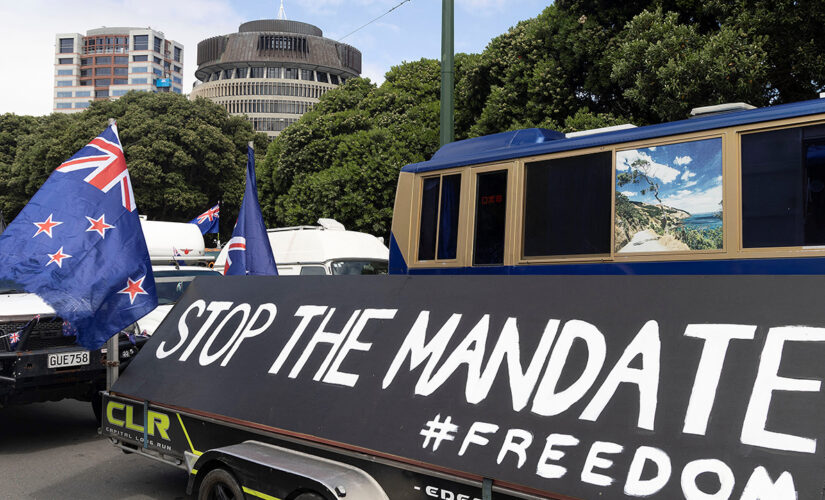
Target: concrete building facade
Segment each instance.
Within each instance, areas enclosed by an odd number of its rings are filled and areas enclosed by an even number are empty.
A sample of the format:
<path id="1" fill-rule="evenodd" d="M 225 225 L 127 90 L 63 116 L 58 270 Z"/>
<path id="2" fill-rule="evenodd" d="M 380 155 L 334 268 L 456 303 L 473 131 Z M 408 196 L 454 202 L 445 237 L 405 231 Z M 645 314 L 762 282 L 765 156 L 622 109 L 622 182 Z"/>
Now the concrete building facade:
<path id="1" fill-rule="evenodd" d="M 173 92 L 182 93 L 183 45 L 165 37 L 163 33 L 149 28 L 113 27 L 88 30 L 85 35 L 78 33 L 64 33 L 55 35 L 54 111 L 68 113 L 81 111 L 89 107 L 91 101 L 115 99 L 132 90 L 156 92 Z"/>
<path id="2" fill-rule="evenodd" d="M 198 43 L 196 81 L 189 98 L 204 97 L 224 106 L 231 115 L 245 115 L 256 130 L 274 138 L 288 125 L 295 122 L 317 102 L 323 94 L 361 73 L 361 53 L 354 47 L 324 37 L 320 29 L 310 24 L 283 19 L 254 20 L 243 24 L 237 33 L 212 37 Z"/>

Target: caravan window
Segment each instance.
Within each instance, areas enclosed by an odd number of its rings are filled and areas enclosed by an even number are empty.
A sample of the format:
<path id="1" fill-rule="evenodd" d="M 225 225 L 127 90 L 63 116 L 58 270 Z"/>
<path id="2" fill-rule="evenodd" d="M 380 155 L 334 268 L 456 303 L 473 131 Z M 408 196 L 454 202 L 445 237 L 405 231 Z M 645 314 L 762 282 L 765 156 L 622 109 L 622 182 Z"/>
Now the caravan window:
<path id="1" fill-rule="evenodd" d="M 527 164 L 525 168 L 524 252 L 524 257 L 594 254 L 610 254 L 611 208 L 611 152 L 539 161 Z"/>
<path id="2" fill-rule="evenodd" d="M 825 245 L 825 125 L 792 128 L 742 135 L 742 209 L 743 244 L 745 248 Z"/>
<path id="3" fill-rule="evenodd" d="M 507 170 L 498 170 L 500 171 L 486 172 L 477 174 L 475 213 L 475 231 L 473 261 L 473 265 L 486 265 L 503 264 L 506 215 Z"/>
<path id="4" fill-rule="evenodd" d="M 452 174 L 423 179 L 418 256 L 418 260 L 451 260 L 456 259 L 461 180 L 461 174 Z"/>

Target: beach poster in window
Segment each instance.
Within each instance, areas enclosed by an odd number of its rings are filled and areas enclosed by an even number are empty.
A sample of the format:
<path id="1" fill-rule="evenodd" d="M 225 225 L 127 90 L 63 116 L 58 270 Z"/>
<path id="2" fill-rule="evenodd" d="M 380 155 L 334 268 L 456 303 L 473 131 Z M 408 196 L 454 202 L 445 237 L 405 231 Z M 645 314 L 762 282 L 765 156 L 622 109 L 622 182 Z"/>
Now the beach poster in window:
<path id="1" fill-rule="evenodd" d="M 720 138 L 714 138 L 617 152 L 616 173 L 615 253 L 681 252 L 695 250 L 718 250 L 723 248 L 723 237 L 722 143 Z"/>

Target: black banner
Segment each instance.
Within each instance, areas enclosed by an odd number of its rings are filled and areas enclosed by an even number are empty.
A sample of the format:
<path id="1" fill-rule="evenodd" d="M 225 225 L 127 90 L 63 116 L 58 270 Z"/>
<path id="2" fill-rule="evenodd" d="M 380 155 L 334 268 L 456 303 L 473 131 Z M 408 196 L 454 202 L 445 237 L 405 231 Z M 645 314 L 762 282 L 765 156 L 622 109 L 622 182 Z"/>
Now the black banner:
<path id="1" fill-rule="evenodd" d="M 825 276 L 521 276 L 401 276 L 343 277 L 197 278 L 112 391 L 151 401 L 226 416 L 558 494 L 587 498 L 790 499 L 819 498 L 825 478 L 822 444 L 825 409 L 820 383 L 825 376 L 825 318 L 821 302 Z"/>

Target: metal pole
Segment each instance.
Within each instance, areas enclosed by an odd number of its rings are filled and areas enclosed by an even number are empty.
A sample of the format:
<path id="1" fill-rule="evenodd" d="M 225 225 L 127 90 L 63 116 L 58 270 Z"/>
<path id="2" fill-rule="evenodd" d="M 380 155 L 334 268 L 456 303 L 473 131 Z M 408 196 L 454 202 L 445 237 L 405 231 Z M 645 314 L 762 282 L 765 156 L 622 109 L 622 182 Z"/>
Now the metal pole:
<path id="1" fill-rule="evenodd" d="M 454 141 L 454 0 L 442 0 L 442 42 L 440 120 L 440 146 L 447 144 Z"/>
<path id="2" fill-rule="evenodd" d="M 106 344 L 107 353 L 106 356 L 106 390 L 109 391 L 119 376 L 119 331 L 109 339 Z M 110 118 L 108 122 L 109 126 L 115 124 L 115 118 Z"/>

